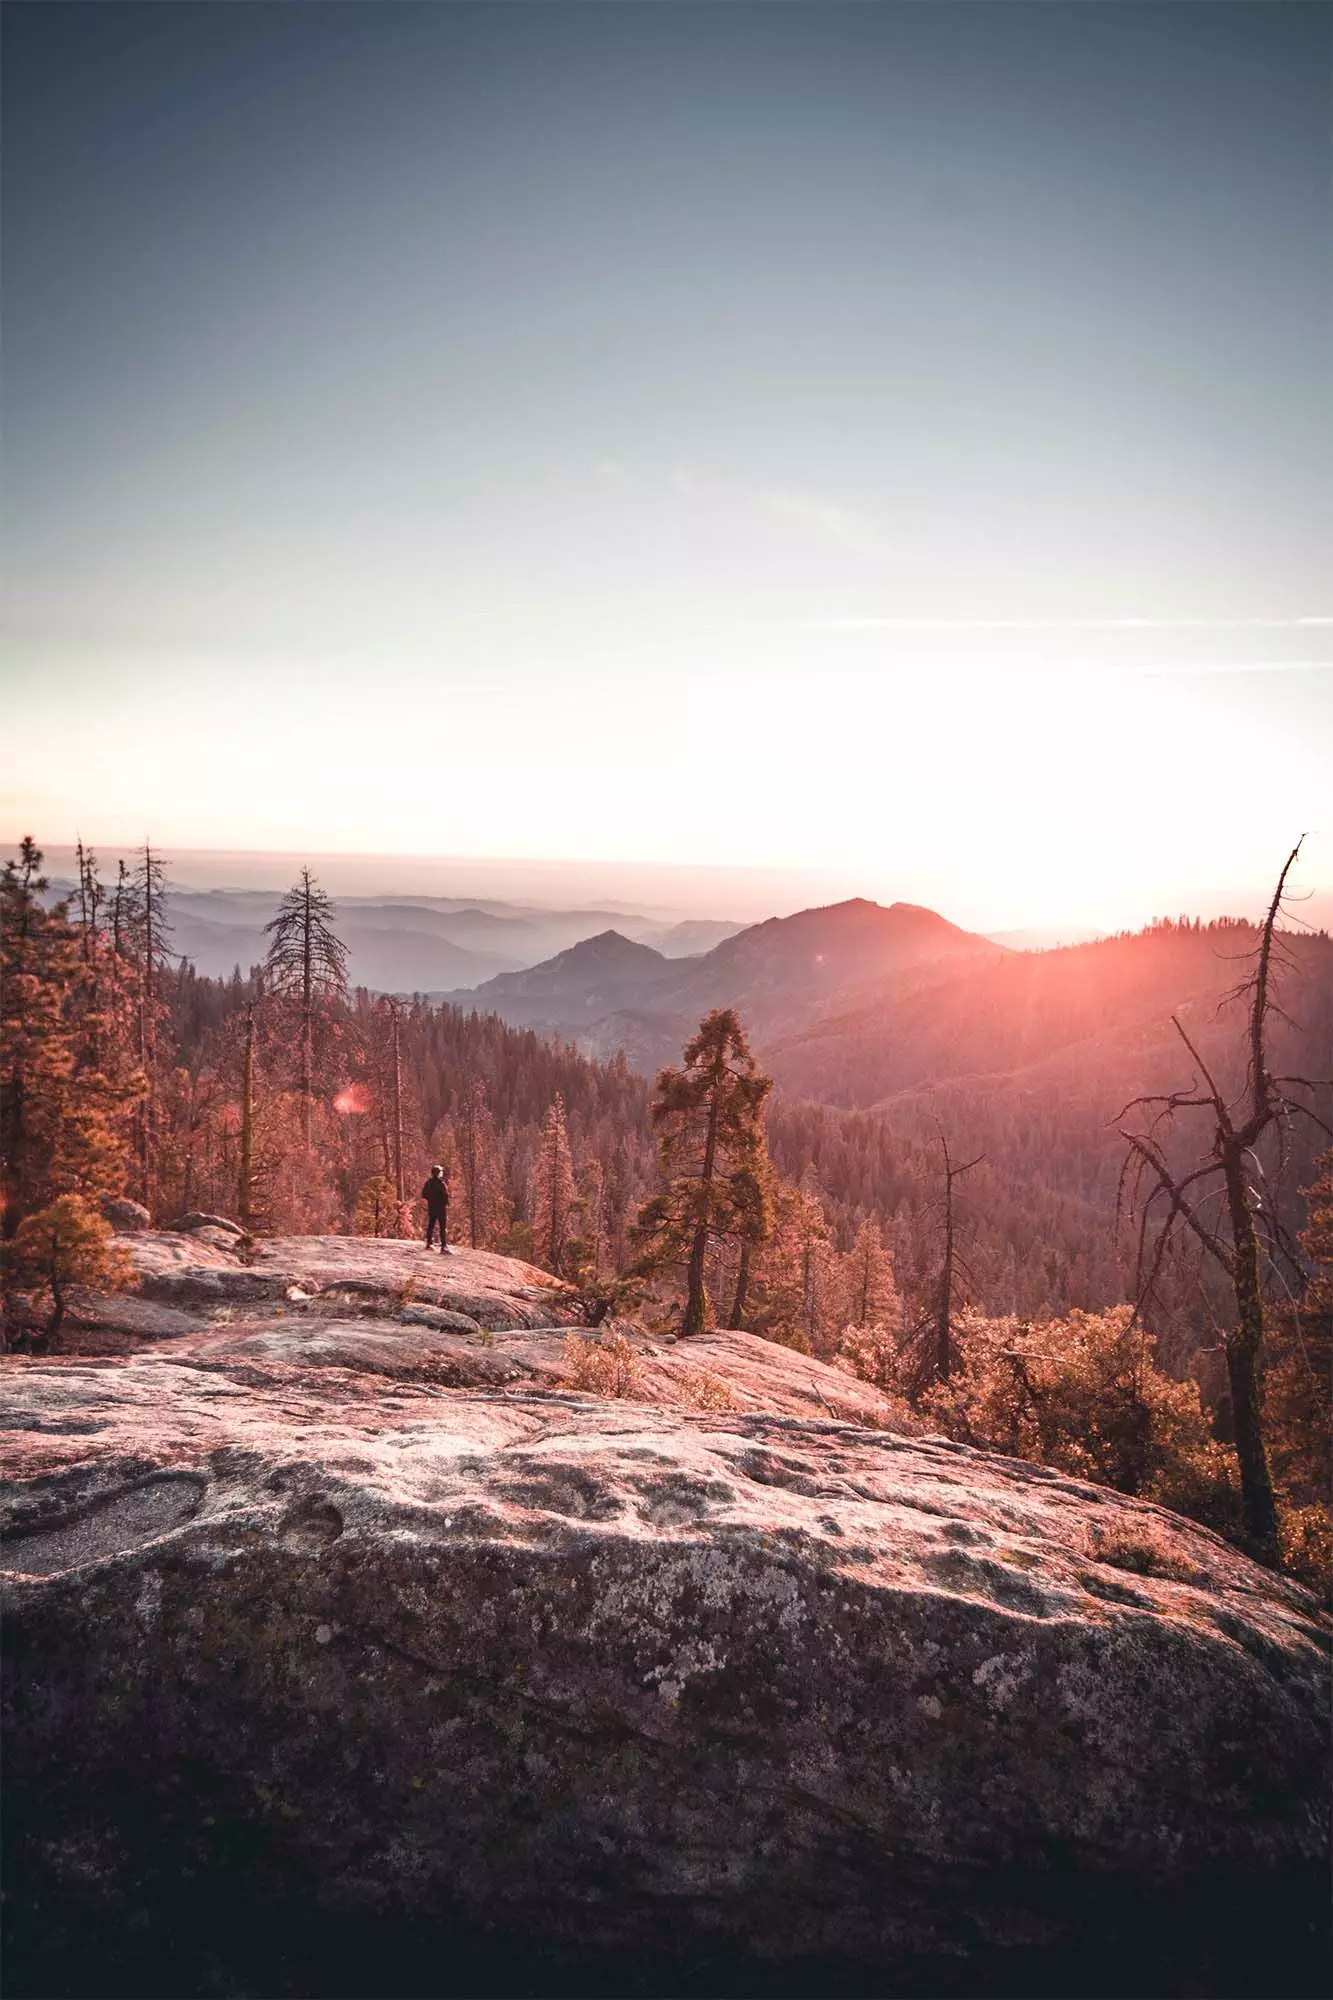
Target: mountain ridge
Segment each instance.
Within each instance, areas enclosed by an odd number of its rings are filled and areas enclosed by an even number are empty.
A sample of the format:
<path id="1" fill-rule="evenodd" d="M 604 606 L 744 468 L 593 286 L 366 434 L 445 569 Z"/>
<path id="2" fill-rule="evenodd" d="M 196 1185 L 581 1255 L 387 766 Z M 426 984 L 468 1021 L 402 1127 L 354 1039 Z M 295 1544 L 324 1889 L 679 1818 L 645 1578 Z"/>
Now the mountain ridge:
<path id="1" fill-rule="evenodd" d="M 715 1006 L 735 1005 L 755 1034 L 797 1027 L 838 992 L 851 992 L 882 975 L 959 957 L 1001 956 L 1005 949 L 922 906 L 901 902 L 886 907 L 862 897 L 750 925 L 701 954 L 672 961 L 611 931 L 518 975 L 501 975 L 473 989 L 443 996 L 464 1009 L 496 1012 L 511 1024 L 593 1034 L 599 1050 L 605 1049 L 621 1016 L 637 1024 L 627 1035 L 626 1057 L 647 1069 L 668 1058 L 700 1016 Z M 612 981 L 606 978 L 610 938 L 619 938 Z M 588 943 L 599 946 L 599 954 L 584 956 Z"/>

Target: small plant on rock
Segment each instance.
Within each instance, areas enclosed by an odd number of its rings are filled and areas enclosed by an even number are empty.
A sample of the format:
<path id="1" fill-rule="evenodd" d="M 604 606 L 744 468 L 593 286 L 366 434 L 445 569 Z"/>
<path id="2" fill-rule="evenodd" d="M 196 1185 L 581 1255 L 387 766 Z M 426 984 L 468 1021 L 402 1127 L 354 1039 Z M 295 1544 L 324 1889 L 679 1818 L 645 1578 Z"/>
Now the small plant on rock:
<path id="1" fill-rule="evenodd" d="M 733 1411 L 740 1407 L 729 1384 L 720 1377 L 706 1370 L 684 1369 L 677 1380 L 682 1400 L 687 1405 L 705 1412 L 719 1413 Z"/>
<path id="2" fill-rule="evenodd" d="M 627 1337 L 618 1330 L 597 1338 L 586 1338 L 574 1333 L 567 1334 L 564 1343 L 564 1386 L 609 1398 L 631 1398 L 638 1385 L 639 1372 L 635 1352 Z"/>
<path id="3" fill-rule="evenodd" d="M 1199 1585 L 1207 1580 L 1205 1572 L 1181 1553 L 1169 1538 L 1150 1522 L 1139 1524 L 1118 1524 L 1108 1527 L 1092 1525 L 1085 1532 L 1085 1552 L 1091 1560 L 1137 1574 Z"/>
<path id="4" fill-rule="evenodd" d="M 45 1326 L 29 1330 L 26 1344 L 35 1352 L 46 1352 L 56 1340 L 68 1308 L 71 1289 L 81 1287 L 104 1292 L 124 1289 L 133 1284 L 137 1273 L 125 1252 L 115 1246 L 111 1227 L 81 1195 L 66 1194 L 24 1218 L 4 1253 L 4 1280 L 7 1295 L 22 1285 L 46 1306 Z"/>

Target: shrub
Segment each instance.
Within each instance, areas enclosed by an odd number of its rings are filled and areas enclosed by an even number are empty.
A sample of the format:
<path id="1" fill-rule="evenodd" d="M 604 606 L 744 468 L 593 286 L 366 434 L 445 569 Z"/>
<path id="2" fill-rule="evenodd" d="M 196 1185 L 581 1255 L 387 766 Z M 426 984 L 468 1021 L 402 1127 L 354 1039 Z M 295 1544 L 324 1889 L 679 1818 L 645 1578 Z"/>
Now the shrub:
<path id="1" fill-rule="evenodd" d="M 1318 1594 L 1329 1608 L 1333 1610 L 1333 1513 L 1324 1503 L 1314 1503 L 1282 1511 L 1279 1523 L 1280 1550 L 1284 1569 L 1296 1580 Z"/>
<path id="2" fill-rule="evenodd" d="M 889 1394 L 901 1393 L 905 1385 L 905 1352 L 902 1337 L 888 1324 L 849 1325 L 841 1332 L 833 1359 L 834 1366 Z"/>
<path id="3" fill-rule="evenodd" d="M 1207 1579 L 1207 1573 L 1181 1553 L 1163 1531 L 1150 1522 L 1118 1523 L 1108 1527 L 1093 1524 L 1085 1530 L 1084 1552 L 1091 1560 L 1137 1574 L 1190 1583 L 1204 1583 Z"/>
<path id="4" fill-rule="evenodd" d="M 564 1367 L 562 1379 L 563 1386 L 610 1398 L 631 1398 L 638 1385 L 638 1365 L 634 1350 L 626 1336 L 617 1330 L 597 1338 L 590 1338 L 571 1333 L 565 1337 L 563 1353 Z"/>
<path id="5" fill-rule="evenodd" d="M 1127 1305 L 1096 1314 L 1080 1312 L 1036 1326 L 1010 1319 L 988 1320 L 963 1314 L 957 1326 L 964 1363 L 950 1381 L 927 1389 L 920 1402 L 921 1412 L 949 1437 L 1039 1462 L 1133 1495 L 1150 1498 L 1225 1531 L 1236 1523 L 1235 1485 L 1230 1456 L 1212 1437 L 1196 1384 L 1175 1382 L 1156 1366 L 1153 1340 Z"/>
<path id="6" fill-rule="evenodd" d="M 126 1253 L 115 1245 L 110 1226 L 83 1196 L 65 1193 L 49 1205 L 26 1216 L 4 1251 L 4 1282 L 7 1297 L 19 1286 L 28 1287 L 37 1300 L 45 1300 L 46 1320 L 43 1328 L 29 1330 L 27 1344 L 35 1351 L 45 1351 L 55 1342 L 67 1310 L 71 1288 L 82 1287 L 103 1291 L 122 1290 L 136 1281 L 135 1268 Z"/>
<path id="7" fill-rule="evenodd" d="M 728 1382 L 706 1370 L 683 1369 L 677 1378 L 681 1399 L 687 1405 L 705 1412 L 730 1412 L 740 1407 Z"/>

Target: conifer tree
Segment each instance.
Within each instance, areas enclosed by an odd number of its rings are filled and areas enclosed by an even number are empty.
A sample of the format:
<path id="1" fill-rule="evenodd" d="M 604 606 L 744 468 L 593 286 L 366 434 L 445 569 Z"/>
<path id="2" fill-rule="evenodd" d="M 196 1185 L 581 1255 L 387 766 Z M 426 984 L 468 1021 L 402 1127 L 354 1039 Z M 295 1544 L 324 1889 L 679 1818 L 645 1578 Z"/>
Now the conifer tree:
<path id="1" fill-rule="evenodd" d="M 333 928 L 337 909 L 307 867 L 302 869 L 300 881 L 283 897 L 277 916 L 264 930 L 271 939 L 263 969 L 271 991 L 295 1001 L 299 1009 L 300 1045 L 298 1089 L 303 1103 L 303 1140 L 307 1156 L 311 1150 L 315 1022 L 318 1009 L 329 1001 L 347 998 L 347 950 Z"/>
<path id="2" fill-rule="evenodd" d="M 847 1323 L 859 1327 L 895 1325 L 900 1314 L 900 1303 L 894 1279 L 892 1261 L 878 1225 L 867 1219 L 862 1223 L 852 1248 L 843 1260 L 841 1276 L 843 1289 L 842 1308 Z"/>
<path id="3" fill-rule="evenodd" d="M 118 959 L 128 955 L 131 926 L 132 897 L 131 878 L 125 862 L 122 857 L 117 863 L 117 880 L 112 899 L 112 949 Z"/>
<path id="4" fill-rule="evenodd" d="M 587 1273 L 594 1285 L 602 1278 L 606 1244 L 606 1170 L 601 1160 L 595 1157 L 587 1162 L 582 1174 L 579 1200 L 582 1213 Z"/>
<path id="5" fill-rule="evenodd" d="M 667 1187 L 641 1210 L 637 1231 L 642 1250 L 639 1268 L 646 1273 L 683 1262 L 686 1267 L 686 1298 L 681 1333 L 691 1335 L 704 1330 L 708 1317 L 705 1277 L 710 1245 L 716 1238 L 743 1233 L 762 1145 L 762 1112 L 772 1081 L 759 1073 L 738 1015 L 730 1007 L 708 1013 L 684 1050 L 682 1067 L 664 1069 L 657 1078 L 652 1112 Z"/>
<path id="6" fill-rule="evenodd" d="M 110 1086 L 101 1072 L 80 1064 L 76 1009 L 83 971 L 78 941 L 62 902 L 48 911 L 42 901 L 41 851 L 25 837 L 19 857 L 0 870 L 0 1168 L 0 1235 L 11 1240 L 25 1216 L 65 1193 L 115 1192 L 123 1184 L 124 1156 L 117 1129 L 127 1094 Z"/>
<path id="7" fill-rule="evenodd" d="M 831 1347 L 838 1315 L 835 1263 L 828 1220 L 812 1176 L 805 1174 L 799 1187 L 781 1186 L 776 1195 L 772 1234 L 764 1251 L 759 1272 L 757 1330 L 806 1353 L 821 1354 Z"/>
<path id="8" fill-rule="evenodd" d="M 502 1166 L 493 1118 L 487 1102 L 485 1084 L 475 1078 L 465 1090 L 454 1126 L 454 1137 L 462 1183 L 462 1216 L 470 1248 L 489 1248 L 502 1236 L 507 1225 Z"/>
<path id="9" fill-rule="evenodd" d="M 111 1228 L 81 1195 L 65 1192 L 48 1205 L 25 1216 L 5 1250 L 7 1289 L 19 1283 L 47 1296 L 48 1317 L 40 1335 L 28 1343 L 42 1352 L 55 1341 L 66 1314 L 71 1287 L 82 1286 L 105 1292 L 126 1287 L 137 1276 L 127 1255 L 114 1244 Z"/>
<path id="10" fill-rule="evenodd" d="M 158 1031 L 162 1014 L 161 982 L 172 958 L 167 942 L 172 928 L 167 918 L 165 864 L 146 841 L 139 861 L 129 880 L 126 910 L 137 979 L 137 1056 L 145 1083 L 137 1114 L 137 1146 L 140 1199 L 151 1212 L 154 1208 L 157 1141 L 158 1079 Z"/>
<path id="11" fill-rule="evenodd" d="M 571 1234 L 576 1198 L 575 1179 L 566 1126 L 563 1097 L 557 1092 L 549 1108 L 543 1129 L 536 1173 L 536 1192 L 534 1222 L 534 1240 L 537 1259 L 556 1275 L 563 1275 L 566 1252 Z"/>
<path id="12" fill-rule="evenodd" d="M 728 1323 L 733 1329 L 744 1330 L 748 1313 L 755 1255 L 771 1234 L 774 1211 L 774 1176 L 760 1134 L 753 1160 L 736 1171 L 731 1178 L 735 1215 L 733 1234 L 738 1240 L 737 1273 Z"/>
<path id="13" fill-rule="evenodd" d="M 398 1227 L 399 1208 L 393 1182 L 381 1175 L 369 1177 L 362 1185 L 358 1193 L 354 1221 L 355 1233 L 380 1238 L 394 1235 Z"/>
<path id="14" fill-rule="evenodd" d="M 242 1094 L 240 1118 L 237 1200 L 237 1219 L 248 1234 L 254 1223 L 255 1038 L 255 1002 L 251 1001 L 246 1004 L 242 1065 Z"/>

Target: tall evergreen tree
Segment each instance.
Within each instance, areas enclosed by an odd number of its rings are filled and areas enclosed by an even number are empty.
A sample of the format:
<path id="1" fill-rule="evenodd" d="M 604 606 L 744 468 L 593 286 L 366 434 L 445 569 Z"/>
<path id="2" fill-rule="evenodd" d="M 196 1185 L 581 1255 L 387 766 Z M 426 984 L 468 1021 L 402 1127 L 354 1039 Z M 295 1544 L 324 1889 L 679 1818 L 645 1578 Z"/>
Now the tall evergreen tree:
<path id="1" fill-rule="evenodd" d="M 563 1097 L 557 1092 L 549 1108 L 543 1129 L 537 1168 L 534 1222 L 534 1242 L 537 1257 L 548 1270 L 563 1276 L 566 1252 L 571 1235 L 576 1199 L 575 1177 L 567 1133 Z"/>
<path id="2" fill-rule="evenodd" d="M 466 1088 L 454 1122 L 454 1140 L 462 1183 L 462 1218 L 470 1248 L 492 1247 L 507 1227 L 502 1164 L 493 1119 L 487 1100 L 485 1084 L 476 1078 Z"/>
<path id="3" fill-rule="evenodd" d="M 756 1328 L 766 1335 L 808 1353 L 822 1354 L 831 1348 L 837 1329 L 838 1307 L 835 1262 L 828 1219 L 812 1176 L 805 1174 L 799 1187 L 781 1186 L 776 1194 L 772 1235 L 765 1246 L 758 1271 Z"/>
<path id="4" fill-rule="evenodd" d="M 347 950 L 333 927 L 337 909 L 307 867 L 302 869 L 300 881 L 284 896 L 277 915 L 264 931 L 271 939 L 265 961 L 265 976 L 271 991 L 294 1001 L 299 1009 L 300 1036 L 298 1089 L 303 1103 L 303 1139 L 307 1156 L 311 1148 L 314 1081 L 314 1039 L 316 1014 L 322 1004 L 347 997 Z"/>
<path id="5" fill-rule="evenodd" d="M 704 1330 L 708 1317 L 705 1275 L 711 1242 L 743 1232 L 762 1144 L 762 1112 L 772 1081 L 760 1074 L 737 1013 L 729 1008 L 709 1012 L 684 1050 L 682 1067 L 664 1069 L 657 1078 L 652 1112 L 666 1187 L 641 1210 L 637 1233 L 643 1248 L 639 1267 L 647 1272 L 683 1262 L 686 1268 L 686 1298 L 681 1331 L 687 1336 Z"/>
<path id="6" fill-rule="evenodd" d="M 42 900 L 47 884 L 41 872 L 41 851 L 25 837 L 19 857 L 0 870 L 0 1172 L 0 1233 L 7 1242 L 15 1236 L 24 1218 L 66 1193 L 89 1196 L 118 1189 L 123 1183 L 124 1157 L 118 1131 L 127 1093 L 111 1087 L 101 1072 L 79 1062 L 78 998 L 84 973 L 79 940 L 62 902 L 48 910 Z"/>
<path id="7" fill-rule="evenodd" d="M 129 881 L 128 913 L 137 977 L 137 1055 L 145 1083 L 136 1118 L 140 1200 L 151 1212 L 155 1206 L 158 1100 L 158 1033 L 163 1013 L 161 982 L 173 958 L 167 942 L 172 928 L 166 915 L 166 866 L 147 841 Z"/>
<path id="8" fill-rule="evenodd" d="M 862 1223 L 853 1246 L 842 1261 L 842 1308 L 847 1324 L 861 1327 L 893 1325 L 900 1313 L 900 1302 L 894 1278 L 891 1256 L 884 1244 L 880 1225 L 868 1219 Z"/>

